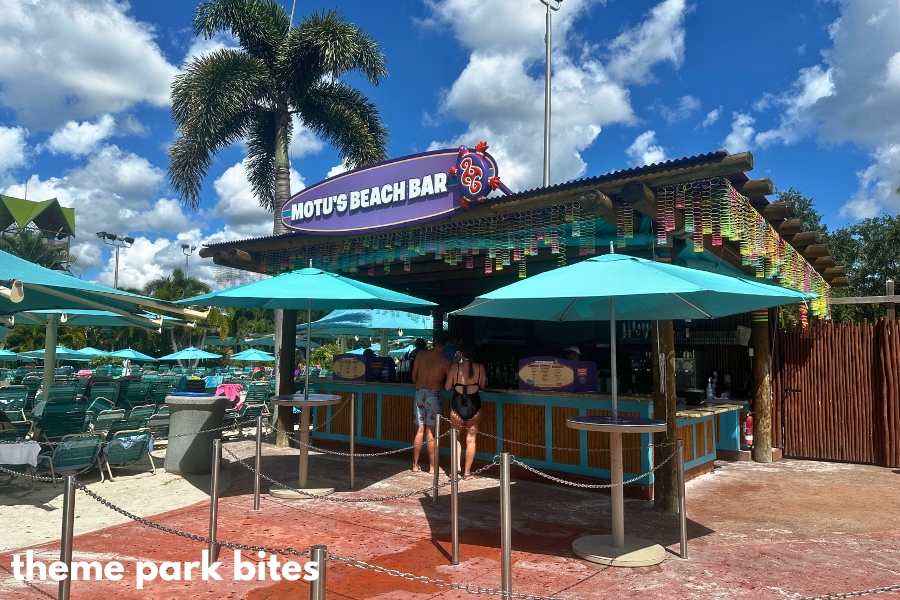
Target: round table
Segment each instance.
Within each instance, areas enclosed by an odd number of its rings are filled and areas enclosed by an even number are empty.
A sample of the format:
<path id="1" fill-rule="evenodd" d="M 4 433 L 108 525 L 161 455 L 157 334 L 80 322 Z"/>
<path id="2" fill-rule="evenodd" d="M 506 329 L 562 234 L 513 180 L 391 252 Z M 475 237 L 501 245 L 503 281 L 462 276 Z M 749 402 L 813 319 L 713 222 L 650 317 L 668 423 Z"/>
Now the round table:
<path id="1" fill-rule="evenodd" d="M 579 416 L 567 418 L 567 427 L 575 429 L 610 433 L 610 467 L 612 488 L 611 493 L 612 535 L 600 535 L 586 536 L 576 539 L 571 546 L 575 554 L 589 561 L 605 565 L 634 567 L 654 565 L 664 561 L 665 551 L 662 546 L 643 539 L 630 536 L 626 537 L 624 533 L 624 499 L 623 486 L 622 433 L 665 432 L 667 427 L 665 421 L 644 418 L 623 416 Z"/>
<path id="2" fill-rule="evenodd" d="M 311 393 L 306 396 L 300 393 L 289 395 L 279 395 L 271 398 L 271 403 L 278 406 L 300 407 L 301 411 L 299 475 L 297 485 L 291 490 L 280 488 L 270 489 L 270 494 L 275 497 L 285 499 L 307 499 L 312 497 L 304 492 L 319 496 L 328 495 L 334 492 L 334 488 L 323 485 L 314 485 L 307 481 L 308 469 L 308 451 L 311 408 L 317 406 L 325 406 L 337 404 L 343 400 L 337 395 Z"/>

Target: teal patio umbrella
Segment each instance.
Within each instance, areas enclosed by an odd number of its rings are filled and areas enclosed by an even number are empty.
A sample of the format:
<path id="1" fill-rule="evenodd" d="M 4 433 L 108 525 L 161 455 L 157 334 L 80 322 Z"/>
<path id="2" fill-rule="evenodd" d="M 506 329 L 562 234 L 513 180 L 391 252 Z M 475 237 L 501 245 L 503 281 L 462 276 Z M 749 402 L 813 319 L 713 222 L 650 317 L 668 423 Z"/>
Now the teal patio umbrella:
<path id="1" fill-rule="evenodd" d="M 63 346 L 56 346 L 55 351 L 55 357 L 60 360 L 83 361 L 89 361 L 93 358 L 91 355 L 83 354 L 78 351 L 67 348 Z M 20 356 L 28 358 L 43 360 L 46 353 L 46 349 L 20 353 Z"/>
<path id="2" fill-rule="evenodd" d="M 84 347 L 86 348 L 79 349 L 78 352 L 85 355 L 92 357 L 103 356 L 107 356 L 110 354 L 107 352 L 96 348 L 90 347 Z"/>
<path id="3" fill-rule="evenodd" d="M 255 349 L 248 349 L 230 356 L 232 360 L 237 360 L 255 362 L 261 361 L 262 362 L 270 362 L 275 360 L 274 355 Z"/>
<path id="4" fill-rule="evenodd" d="M 208 352 L 195 347 L 188 347 L 176 352 L 156 359 L 160 361 L 169 360 L 197 360 L 204 359 L 221 358 L 221 355 Z"/>
<path id="5" fill-rule="evenodd" d="M 315 268 L 305 268 L 266 279 L 179 301 L 178 304 L 226 307 L 307 310 L 307 322 L 311 322 L 312 309 L 393 309 L 436 306 L 435 304 L 404 294 L 347 278 Z M 306 364 L 310 363 L 310 329 L 307 329 Z M 310 368 L 305 370 L 306 375 L 304 397 L 308 398 Z"/>
<path id="6" fill-rule="evenodd" d="M 6 362 L 7 361 L 14 361 L 18 359 L 18 354 L 14 352 L 2 349 L 0 349 L 0 361 Z"/>
<path id="7" fill-rule="evenodd" d="M 108 353 L 108 356 L 125 359 L 157 362 L 159 359 L 147 355 L 135 350 L 129 348 Z"/>

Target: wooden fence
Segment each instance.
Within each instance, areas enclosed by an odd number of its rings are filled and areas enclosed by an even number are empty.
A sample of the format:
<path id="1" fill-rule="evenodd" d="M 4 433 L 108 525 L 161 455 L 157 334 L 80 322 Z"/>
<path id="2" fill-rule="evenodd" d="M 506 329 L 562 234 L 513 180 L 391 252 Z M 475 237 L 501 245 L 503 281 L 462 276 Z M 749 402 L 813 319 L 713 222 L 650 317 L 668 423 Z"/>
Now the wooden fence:
<path id="1" fill-rule="evenodd" d="M 900 326 L 898 322 L 882 320 L 837 326 L 830 322 L 803 330 L 778 330 L 773 337 L 773 446 L 782 447 L 786 456 L 872 464 L 900 468 Z"/>

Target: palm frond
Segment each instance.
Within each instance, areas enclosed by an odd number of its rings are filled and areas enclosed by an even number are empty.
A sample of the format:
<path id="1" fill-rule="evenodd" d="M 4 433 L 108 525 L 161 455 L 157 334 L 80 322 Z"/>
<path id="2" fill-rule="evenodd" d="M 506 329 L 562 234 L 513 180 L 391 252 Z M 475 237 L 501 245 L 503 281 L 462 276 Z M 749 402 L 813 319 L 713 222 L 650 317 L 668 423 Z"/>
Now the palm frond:
<path id="1" fill-rule="evenodd" d="M 283 7 L 273 0 L 210 0 L 198 6 L 193 21 L 193 27 L 195 35 L 209 38 L 220 32 L 228 32 L 238 39 L 241 47 L 251 55 L 271 65 L 275 63 L 278 48 L 291 28 L 290 18 Z"/>
<path id="2" fill-rule="evenodd" d="M 299 116 L 305 125 L 337 149 L 342 160 L 352 168 L 385 160 L 387 155 L 388 132 L 376 107 L 358 90 L 343 83 L 321 81 L 301 97 L 291 99 Z"/>
<path id="3" fill-rule="evenodd" d="M 306 86 L 311 85 L 323 75 L 329 75 L 335 78 L 347 73 L 356 72 L 367 78 L 375 86 L 387 75 L 386 58 L 375 40 L 361 29 L 345 20 L 335 9 L 320 14 L 314 13 L 306 18 L 288 34 L 280 53 L 277 65 L 281 80 L 294 82 Z"/>
<path id="4" fill-rule="evenodd" d="M 180 138 L 174 142 L 168 151 L 169 161 L 168 171 L 170 183 L 178 195 L 195 211 L 199 206 L 202 181 L 206 175 L 212 161 L 212 154 L 205 145 L 197 140 L 186 138 Z"/>
<path id="5" fill-rule="evenodd" d="M 277 132 L 277 116 L 273 113 L 265 111 L 256 111 L 251 117 L 251 121 L 246 138 L 247 142 L 247 161 L 246 174 L 252 190 L 260 205 L 269 210 L 274 210 L 275 204 L 275 152 Z"/>

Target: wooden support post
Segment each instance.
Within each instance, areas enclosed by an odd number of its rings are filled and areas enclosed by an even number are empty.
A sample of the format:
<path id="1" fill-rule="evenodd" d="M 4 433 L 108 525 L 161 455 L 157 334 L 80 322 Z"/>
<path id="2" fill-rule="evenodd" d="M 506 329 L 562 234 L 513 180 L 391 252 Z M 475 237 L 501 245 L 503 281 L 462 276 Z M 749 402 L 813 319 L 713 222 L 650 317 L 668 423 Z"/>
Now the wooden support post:
<path id="1" fill-rule="evenodd" d="M 895 314 L 895 302 L 889 302 L 885 305 L 887 306 L 886 316 L 889 321 L 894 321 L 896 317 Z M 894 296 L 894 280 L 886 280 L 886 296 Z"/>
<path id="2" fill-rule="evenodd" d="M 277 324 L 280 316 L 281 325 L 280 330 L 276 325 L 276 333 L 280 334 L 276 348 L 276 363 L 277 369 L 276 376 L 277 394 L 291 394 L 295 392 L 294 379 L 296 340 L 297 310 L 275 310 Z M 282 431 L 293 431 L 293 412 L 291 407 L 285 406 L 279 406 L 277 410 L 277 428 Z M 276 447 L 289 447 L 290 443 L 287 434 L 279 433 L 276 438 Z"/>
<path id="3" fill-rule="evenodd" d="M 752 411 L 754 415 L 754 434 L 752 456 L 754 461 L 762 463 L 772 463 L 772 420 L 771 416 L 770 345 L 768 310 L 764 309 L 752 312 L 753 376 L 753 388 Z"/>
<path id="4" fill-rule="evenodd" d="M 654 418 L 666 421 L 668 430 L 664 433 L 655 433 L 653 437 L 656 444 L 667 443 L 675 444 L 676 438 L 676 393 L 675 370 L 674 328 L 671 320 L 653 322 L 652 355 Z M 665 465 L 656 471 L 654 482 L 654 504 L 657 509 L 672 514 L 678 513 L 679 501 L 677 482 L 677 461 L 669 460 Z M 675 445 L 653 448 L 654 463 L 658 464 L 675 450 Z"/>

